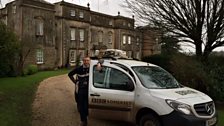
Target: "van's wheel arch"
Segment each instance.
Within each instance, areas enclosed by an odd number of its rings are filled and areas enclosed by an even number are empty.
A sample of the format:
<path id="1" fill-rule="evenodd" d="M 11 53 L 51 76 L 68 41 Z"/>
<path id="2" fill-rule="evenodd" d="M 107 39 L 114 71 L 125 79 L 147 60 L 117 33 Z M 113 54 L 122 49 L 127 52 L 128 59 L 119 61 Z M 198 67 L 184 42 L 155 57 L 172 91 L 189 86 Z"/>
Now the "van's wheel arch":
<path id="1" fill-rule="evenodd" d="M 160 120 L 159 119 L 156 115 L 152 114 L 147 114 L 143 115 L 140 119 L 139 126 L 161 126 Z"/>

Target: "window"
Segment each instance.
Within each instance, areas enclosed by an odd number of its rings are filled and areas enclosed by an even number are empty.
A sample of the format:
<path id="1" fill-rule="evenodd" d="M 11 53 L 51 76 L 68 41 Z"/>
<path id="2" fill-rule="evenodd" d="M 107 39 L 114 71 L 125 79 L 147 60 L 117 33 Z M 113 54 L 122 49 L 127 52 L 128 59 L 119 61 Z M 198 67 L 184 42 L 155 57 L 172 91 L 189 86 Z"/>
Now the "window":
<path id="1" fill-rule="evenodd" d="M 126 36 L 124 34 L 122 40 L 123 44 L 126 44 Z"/>
<path id="2" fill-rule="evenodd" d="M 97 41 L 102 42 L 103 42 L 103 32 L 101 31 L 98 32 L 98 36 L 99 38 L 98 37 L 99 40 Z"/>
<path id="3" fill-rule="evenodd" d="M 124 20 L 123 22 L 123 26 L 126 26 L 126 22 Z"/>
<path id="4" fill-rule="evenodd" d="M 84 12 L 80 11 L 79 13 L 79 17 L 82 18 L 84 18 Z"/>
<path id="5" fill-rule="evenodd" d="M 38 64 L 43 64 L 43 50 L 41 49 L 37 49 L 36 55 L 37 63 Z"/>
<path id="6" fill-rule="evenodd" d="M 131 36 L 128 36 L 128 44 L 131 44 Z"/>
<path id="7" fill-rule="evenodd" d="M 111 44 L 113 40 L 113 37 L 112 32 L 109 32 L 108 35 L 108 43 Z"/>
<path id="8" fill-rule="evenodd" d="M 41 36 L 44 34 L 43 28 L 44 30 L 44 23 L 42 19 L 36 19 L 36 35 Z"/>
<path id="9" fill-rule="evenodd" d="M 113 21 L 111 19 L 109 22 L 110 27 L 111 26 L 113 25 Z"/>
<path id="10" fill-rule="evenodd" d="M 5 18 L 3 18 L 3 22 L 6 26 L 7 24 L 8 16 L 5 16 Z"/>
<path id="11" fill-rule="evenodd" d="M 131 23 L 128 23 L 128 27 L 131 27 Z"/>
<path id="12" fill-rule="evenodd" d="M 75 40 L 75 28 L 71 28 L 71 40 Z"/>
<path id="13" fill-rule="evenodd" d="M 128 57 L 132 57 L 132 51 L 127 51 L 127 55 Z"/>
<path id="14" fill-rule="evenodd" d="M 16 6 L 17 5 L 13 4 L 12 9 L 12 13 L 14 13 L 15 15 L 16 11 Z"/>
<path id="15" fill-rule="evenodd" d="M 79 32 L 80 37 L 80 41 L 84 41 L 84 29 L 80 29 Z"/>
<path id="16" fill-rule="evenodd" d="M 136 67 L 131 67 L 138 76 L 144 87 L 145 86 L 146 88 L 163 89 L 177 88 L 181 87 L 174 77 L 169 73 L 163 69 L 158 67 L 152 66 L 134 66 Z"/>
<path id="17" fill-rule="evenodd" d="M 75 61 L 75 50 L 71 50 L 70 53 L 70 62 L 74 63 Z"/>
<path id="18" fill-rule="evenodd" d="M 121 71 L 120 71 L 116 69 L 105 66 L 103 67 L 101 71 L 96 70 L 96 65 L 94 68 L 94 73 L 93 71 L 94 77 L 93 81 L 94 87 L 99 88 L 111 89 L 118 90 L 124 90 L 129 91 L 133 90 L 133 87 L 134 85 L 131 79 L 131 78 Z"/>
<path id="19" fill-rule="evenodd" d="M 136 54 L 136 59 L 140 59 L 140 53 L 139 52 L 135 52 Z"/>
<path id="20" fill-rule="evenodd" d="M 74 17 L 76 16 L 76 14 L 75 10 L 71 10 L 70 13 L 71 16 Z"/>
<path id="21" fill-rule="evenodd" d="M 80 60 L 81 62 L 84 57 L 85 51 L 86 50 L 79 50 L 79 54 L 80 58 L 79 56 Z"/>
<path id="22" fill-rule="evenodd" d="M 138 36 L 137 38 L 136 43 L 136 45 L 139 45 L 140 40 Z"/>
<path id="23" fill-rule="evenodd" d="M 159 44 L 159 40 L 157 36 L 155 40 L 156 44 Z"/>

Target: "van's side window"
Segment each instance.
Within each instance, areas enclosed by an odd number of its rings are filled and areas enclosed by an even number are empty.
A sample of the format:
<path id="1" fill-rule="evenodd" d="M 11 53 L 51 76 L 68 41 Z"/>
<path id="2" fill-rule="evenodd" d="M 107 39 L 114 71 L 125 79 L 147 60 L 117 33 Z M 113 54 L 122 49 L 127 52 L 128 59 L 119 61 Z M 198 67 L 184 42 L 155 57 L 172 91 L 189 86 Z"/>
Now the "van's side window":
<path id="1" fill-rule="evenodd" d="M 101 88 L 106 88 L 106 79 L 105 81 L 106 77 L 106 74 L 107 68 L 103 67 L 101 71 L 96 70 L 96 66 L 94 66 L 93 77 L 93 83 L 94 87 Z"/>
<path id="2" fill-rule="evenodd" d="M 103 71 L 97 71 L 95 68 L 97 67 L 94 67 L 93 82 L 94 87 L 99 88 L 111 89 L 120 90 L 130 90 L 130 87 L 134 85 L 131 79 L 124 73 L 123 72 L 113 68 L 104 66 L 102 70 Z"/>

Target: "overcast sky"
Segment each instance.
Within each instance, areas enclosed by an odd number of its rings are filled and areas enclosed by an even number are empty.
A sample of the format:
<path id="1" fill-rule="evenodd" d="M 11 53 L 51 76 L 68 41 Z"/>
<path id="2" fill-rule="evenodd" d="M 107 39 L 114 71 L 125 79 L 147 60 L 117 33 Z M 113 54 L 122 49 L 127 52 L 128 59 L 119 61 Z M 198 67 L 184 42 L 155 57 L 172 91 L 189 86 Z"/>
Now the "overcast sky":
<path id="1" fill-rule="evenodd" d="M 124 3 L 124 0 L 63 0 L 67 2 L 76 4 L 87 7 L 87 3 L 90 3 L 90 9 L 93 11 L 101 12 L 102 13 L 109 14 L 114 16 L 118 14 L 118 11 L 120 11 L 120 14 L 123 16 L 132 18 L 132 13 L 126 12 L 128 11 L 124 8 L 120 6 L 120 5 Z M 6 3 L 7 3 L 15 0 L 1 0 L 0 1 L 2 1 L 2 3 L 3 7 L 4 7 Z M 53 3 L 58 2 L 62 0 L 44 0 L 51 3 Z"/>

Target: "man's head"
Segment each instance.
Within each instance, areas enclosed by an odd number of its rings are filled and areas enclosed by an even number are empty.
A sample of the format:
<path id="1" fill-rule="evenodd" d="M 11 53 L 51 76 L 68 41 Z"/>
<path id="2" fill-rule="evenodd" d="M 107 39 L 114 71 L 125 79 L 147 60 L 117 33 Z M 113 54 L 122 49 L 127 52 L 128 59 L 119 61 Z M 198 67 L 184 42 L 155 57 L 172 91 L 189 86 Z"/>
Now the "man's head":
<path id="1" fill-rule="evenodd" d="M 89 67 L 90 63 L 90 57 L 89 56 L 85 56 L 83 59 L 83 64 L 85 67 Z"/>

